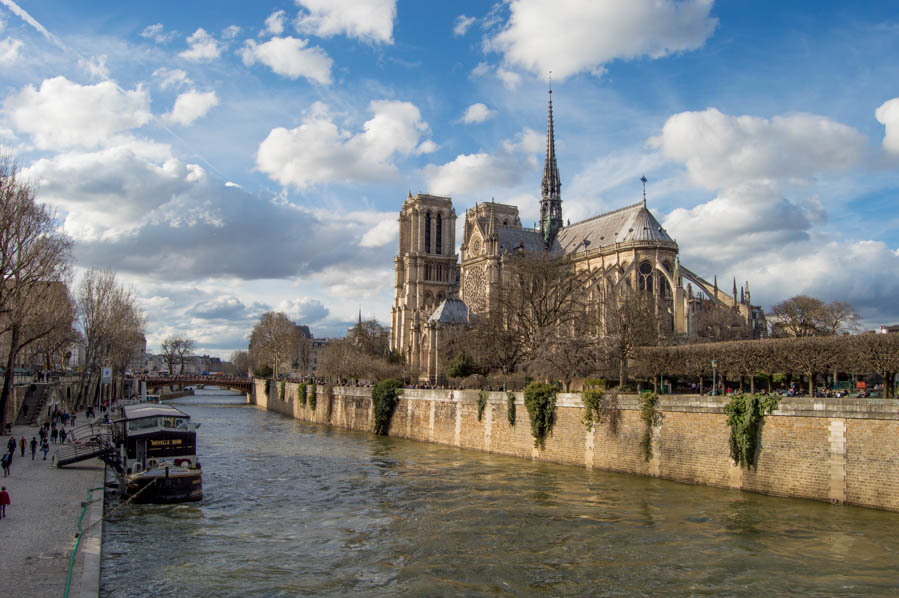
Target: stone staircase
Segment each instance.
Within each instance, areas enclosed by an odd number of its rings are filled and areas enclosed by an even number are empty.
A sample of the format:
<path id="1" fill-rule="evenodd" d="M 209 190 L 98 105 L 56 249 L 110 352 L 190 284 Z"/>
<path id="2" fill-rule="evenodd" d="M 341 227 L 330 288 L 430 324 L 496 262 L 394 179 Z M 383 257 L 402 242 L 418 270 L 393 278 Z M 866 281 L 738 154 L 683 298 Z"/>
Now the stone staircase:
<path id="1" fill-rule="evenodd" d="M 22 406 L 21 405 L 14 425 L 36 425 L 41 412 L 45 408 L 46 404 L 50 397 L 49 384 L 32 384 L 25 396 Z"/>

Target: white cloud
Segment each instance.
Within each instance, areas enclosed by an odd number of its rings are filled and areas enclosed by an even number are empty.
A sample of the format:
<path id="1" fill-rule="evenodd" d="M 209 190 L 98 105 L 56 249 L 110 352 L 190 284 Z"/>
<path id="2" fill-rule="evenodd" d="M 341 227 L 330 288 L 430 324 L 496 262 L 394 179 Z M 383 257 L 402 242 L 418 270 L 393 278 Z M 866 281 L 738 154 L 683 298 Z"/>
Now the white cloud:
<path id="1" fill-rule="evenodd" d="M 479 62 L 476 66 L 472 71 L 472 76 L 476 77 L 480 77 L 484 76 L 490 72 L 491 68 L 489 64 L 485 62 Z"/>
<path id="2" fill-rule="evenodd" d="M 80 67 L 87 71 L 90 75 L 92 79 L 108 79 L 110 75 L 110 71 L 106 65 L 107 55 L 101 55 L 99 56 L 94 56 L 88 59 L 80 58 L 78 62 Z"/>
<path id="3" fill-rule="evenodd" d="M 61 76 L 43 81 L 39 90 L 30 85 L 17 94 L 10 95 L 4 102 L 4 110 L 17 130 L 30 134 L 36 146 L 41 149 L 52 149 L 76 147 L 91 148 L 105 143 L 113 136 L 127 130 L 141 127 L 152 120 L 149 93 L 140 86 L 130 91 L 120 90 L 112 81 L 106 81 L 90 86 L 83 86 L 72 82 Z"/>
<path id="4" fill-rule="evenodd" d="M 303 297 L 299 299 L 282 300 L 275 308 L 276 310 L 285 313 L 292 319 L 296 318 L 296 322 L 307 325 L 314 325 L 323 321 L 330 315 L 330 310 L 317 299 L 307 297 Z"/>
<path id="5" fill-rule="evenodd" d="M 152 73 L 153 77 L 160 79 L 160 88 L 165 89 L 172 87 L 178 88 L 189 85 L 193 83 L 185 71 L 181 69 L 170 69 L 166 67 L 160 67 Z"/>
<path id="6" fill-rule="evenodd" d="M 416 149 L 414 153 L 419 154 L 425 154 L 432 153 L 440 147 L 432 140 L 428 139 L 421 142 Z"/>
<path id="7" fill-rule="evenodd" d="M 392 44 L 393 22 L 396 16 L 396 0 L 296 0 L 296 3 L 304 8 L 298 15 L 296 25 L 299 32 L 311 34 L 321 37 L 327 37 L 343 34 L 348 37 L 373 42 Z"/>
<path id="8" fill-rule="evenodd" d="M 332 182 L 364 182 L 386 180 L 396 175 L 396 168 L 392 161 L 394 157 L 412 155 L 420 146 L 420 139 L 429 129 L 416 106 L 408 102 L 383 100 L 370 102 L 369 110 L 375 115 L 363 124 L 363 130 L 355 134 L 341 129 L 333 122 L 324 104 L 314 103 L 300 126 L 290 130 L 283 128 L 273 129 L 259 147 L 257 154 L 257 168 L 282 184 L 303 188 L 318 184 Z"/>
<path id="9" fill-rule="evenodd" d="M 140 34 L 141 36 L 152 40 L 160 44 L 168 43 L 177 35 L 176 31 L 165 32 L 162 24 L 159 23 L 147 26 Z"/>
<path id="10" fill-rule="evenodd" d="M 18 60 L 20 56 L 20 51 L 24 45 L 22 41 L 9 37 L 0 40 L 0 65 L 8 65 Z"/>
<path id="11" fill-rule="evenodd" d="M 222 38 L 227 40 L 231 40 L 237 37 L 241 31 L 241 27 L 237 25 L 231 25 L 222 30 Z"/>
<path id="12" fill-rule="evenodd" d="M 520 74 L 500 67 L 496 71 L 497 75 L 509 91 L 513 91 L 517 89 L 521 82 L 522 78 Z"/>
<path id="13" fill-rule="evenodd" d="M 454 24 L 453 33 L 456 36 L 464 36 L 471 25 L 477 21 L 477 17 L 467 17 L 463 14 L 457 17 Z"/>
<path id="14" fill-rule="evenodd" d="M 616 59 L 629 59 L 645 56 L 655 58 L 700 47 L 716 28 L 717 19 L 709 16 L 714 0 L 629 0 L 625 2 L 584 2 L 580 0 L 557 0 L 551 3 L 540 0 L 511 0 L 509 21 L 501 32 L 487 42 L 487 48 L 501 52 L 507 64 L 519 66 L 541 76 L 552 70 L 554 76 L 561 79 L 582 71 L 603 71 L 602 65 Z"/>
<path id="15" fill-rule="evenodd" d="M 701 112 L 684 112 L 672 116 L 666 121 L 661 135 L 650 140 L 650 146 L 659 148 L 666 158 L 684 164 L 693 183 L 704 188 L 717 189 L 753 180 L 801 181 L 818 173 L 830 173 L 843 171 L 862 162 L 867 150 L 867 141 L 857 130 L 818 115 L 804 114 L 778 116 L 768 119 L 750 116 L 730 116 L 711 108 Z"/>
<path id="16" fill-rule="evenodd" d="M 163 118 L 170 123 L 184 125 L 188 125 L 206 114 L 210 109 L 219 104 L 219 101 L 215 92 L 213 91 L 203 93 L 192 90 L 181 94 L 177 98 L 171 112 L 166 114 Z"/>
<path id="17" fill-rule="evenodd" d="M 292 79 L 296 79 L 301 76 L 326 86 L 331 83 L 331 71 L 332 61 L 325 51 L 318 47 L 307 48 L 308 41 L 291 37 L 274 37 L 267 42 L 259 44 L 252 40 L 246 40 L 245 47 L 238 51 L 245 65 L 250 66 L 257 61 L 261 62 L 278 74 Z"/>
<path id="18" fill-rule="evenodd" d="M 359 243 L 361 247 L 379 247 L 387 244 L 393 241 L 397 235 L 396 214 L 390 214 L 369 230 L 364 234 Z"/>
<path id="19" fill-rule="evenodd" d="M 189 46 L 188 50 L 182 52 L 178 55 L 188 60 L 199 61 L 209 61 L 217 58 L 221 55 L 222 48 L 219 42 L 202 28 L 198 28 L 193 34 L 186 38 Z"/>
<path id="20" fill-rule="evenodd" d="M 265 19 L 266 31 L 273 35 L 280 35 L 283 33 L 286 19 L 286 14 L 284 10 L 278 10 Z"/>
<path id="21" fill-rule="evenodd" d="M 496 111 L 489 109 L 484 103 L 476 103 L 469 106 L 466 110 L 462 118 L 462 121 L 467 124 L 483 122 L 495 116 Z"/>
<path id="22" fill-rule="evenodd" d="M 883 146 L 886 151 L 899 155 L 899 98 L 894 98 L 883 103 L 875 112 L 875 118 L 885 127 L 885 134 L 883 142 Z"/>

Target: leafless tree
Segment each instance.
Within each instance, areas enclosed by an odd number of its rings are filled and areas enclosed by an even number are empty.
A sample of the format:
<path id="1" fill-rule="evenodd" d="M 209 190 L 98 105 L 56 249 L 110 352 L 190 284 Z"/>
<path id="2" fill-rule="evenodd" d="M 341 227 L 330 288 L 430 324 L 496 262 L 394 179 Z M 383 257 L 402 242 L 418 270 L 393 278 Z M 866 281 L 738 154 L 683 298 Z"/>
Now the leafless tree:
<path id="1" fill-rule="evenodd" d="M 256 362 L 257 367 L 262 364 L 268 365 L 272 368 L 273 376 L 277 379 L 283 366 L 291 364 L 295 357 L 302 337 L 296 325 L 283 312 L 266 312 L 254 327 L 250 339 L 250 352 Z"/>
<path id="2" fill-rule="evenodd" d="M 163 341 L 161 347 L 164 358 L 168 365 L 170 373 L 175 374 L 174 367 L 175 362 L 179 363 L 179 374 L 183 374 L 185 359 L 192 352 L 196 345 L 195 341 L 184 336 L 170 336 Z"/>
<path id="3" fill-rule="evenodd" d="M 637 347 L 657 345 L 659 341 L 659 312 L 660 306 L 656 298 L 648 293 L 634 290 L 623 282 L 616 285 L 602 284 L 598 289 L 600 296 L 599 310 L 595 312 L 601 332 L 608 347 L 608 356 L 618 364 L 619 385 L 624 387 L 627 377 L 628 364 Z"/>
<path id="4" fill-rule="evenodd" d="M 375 320 L 370 320 L 357 323 L 347 334 L 347 339 L 362 352 L 371 356 L 385 356 L 388 351 L 388 329 L 381 325 Z"/>
<path id="5" fill-rule="evenodd" d="M 773 307 L 769 320 L 782 330 L 782 335 L 798 337 L 813 336 L 832 336 L 845 331 L 853 331 L 858 329 L 860 319 L 859 315 L 849 303 L 838 301 L 830 303 L 825 303 L 819 299 L 803 295 L 798 295 L 778 303 Z"/>
<path id="6" fill-rule="evenodd" d="M 230 362 L 234 370 L 234 375 L 246 376 L 250 370 L 250 359 L 247 351 L 238 350 L 233 352 L 230 357 Z"/>
<path id="7" fill-rule="evenodd" d="M 47 301 L 60 292 L 58 285 L 65 285 L 70 271 L 71 240 L 56 228 L 53 214 L 44 206 L 36 203 L 36 188 L 22 179 L 16 166 L 7 158 L 0 158 L 0 327 L 0 336 L 7 348 L 3 386 L 0 396 L 0 424 L 4 417 L 12 386 L 16 357 L 23 348 L 46 337 L 58 328 L 59 321 L 44 321 L 42 325 L 39 303 Z M 71 321 L 64 326 L 71 327 Z"/>
<path id="8" fill-rule="evenodd" d="M 739 340 L 752 338 L 752 331 L 747 325 L 745 320 L 734 310 L 723 308 L 713 308 L 699 313 L 696 318 L 696 328 L 697 336 L 704 341 L 711 342 Z"/>

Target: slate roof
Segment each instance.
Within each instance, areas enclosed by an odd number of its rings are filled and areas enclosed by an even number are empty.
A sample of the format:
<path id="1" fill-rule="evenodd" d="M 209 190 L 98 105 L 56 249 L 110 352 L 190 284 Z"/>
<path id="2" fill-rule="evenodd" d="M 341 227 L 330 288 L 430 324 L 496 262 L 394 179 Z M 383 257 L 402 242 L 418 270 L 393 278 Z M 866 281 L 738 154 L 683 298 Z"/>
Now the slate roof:
<path id="1" fill-rule="evenodd" d="M 596 249 L 601 246 L 619 242 L 639 241 L 646 242 L 662 242 L 675 243 L 645 206 L 642 201 L 562 228 L 557 234 L 556 243 L 558 250 L 566 254 L 584 250 L 584 239 L 589 240 L 589 248 Z"/>
<path id="2" fill-rule="evenodd" d="M 446 299 L 439 305 L 428 319 L 428 323 L 451 324 L 465 324 L 469 322 L 469 311 L 467 305 L 460 299 L 451 297 Z"/>
<path id="3" fill-rule="evenodd" d="M 542 251 L 544 247 L 543 238 L 539 230 L 519 228 L 517 227 L 497 227 L 497 233 L 500 253 L 512 252 L 520 248 L 527 252 L 538 252 Z"/>

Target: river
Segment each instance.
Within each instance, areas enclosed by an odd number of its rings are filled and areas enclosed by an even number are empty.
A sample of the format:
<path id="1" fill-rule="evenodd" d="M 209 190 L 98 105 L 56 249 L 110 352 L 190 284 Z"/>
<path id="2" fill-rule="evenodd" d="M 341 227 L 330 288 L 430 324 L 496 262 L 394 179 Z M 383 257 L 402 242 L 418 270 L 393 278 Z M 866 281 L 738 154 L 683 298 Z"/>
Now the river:
<path id="1" fill-rule="evenodd" d="M 244 404 L 244 396 L 209 388 L 172 402 L 199 422 L 198 450 L 204 469 L 204 501 L 179 505 L 128 505 L 112 515 L 104 527 L 100 596 L 149 596 L 653 596 L 657 595 L 802 596 L 891 596 L 899 593 L 899 514 L 766 496 L 536 462 L 307 424 Z"/>

